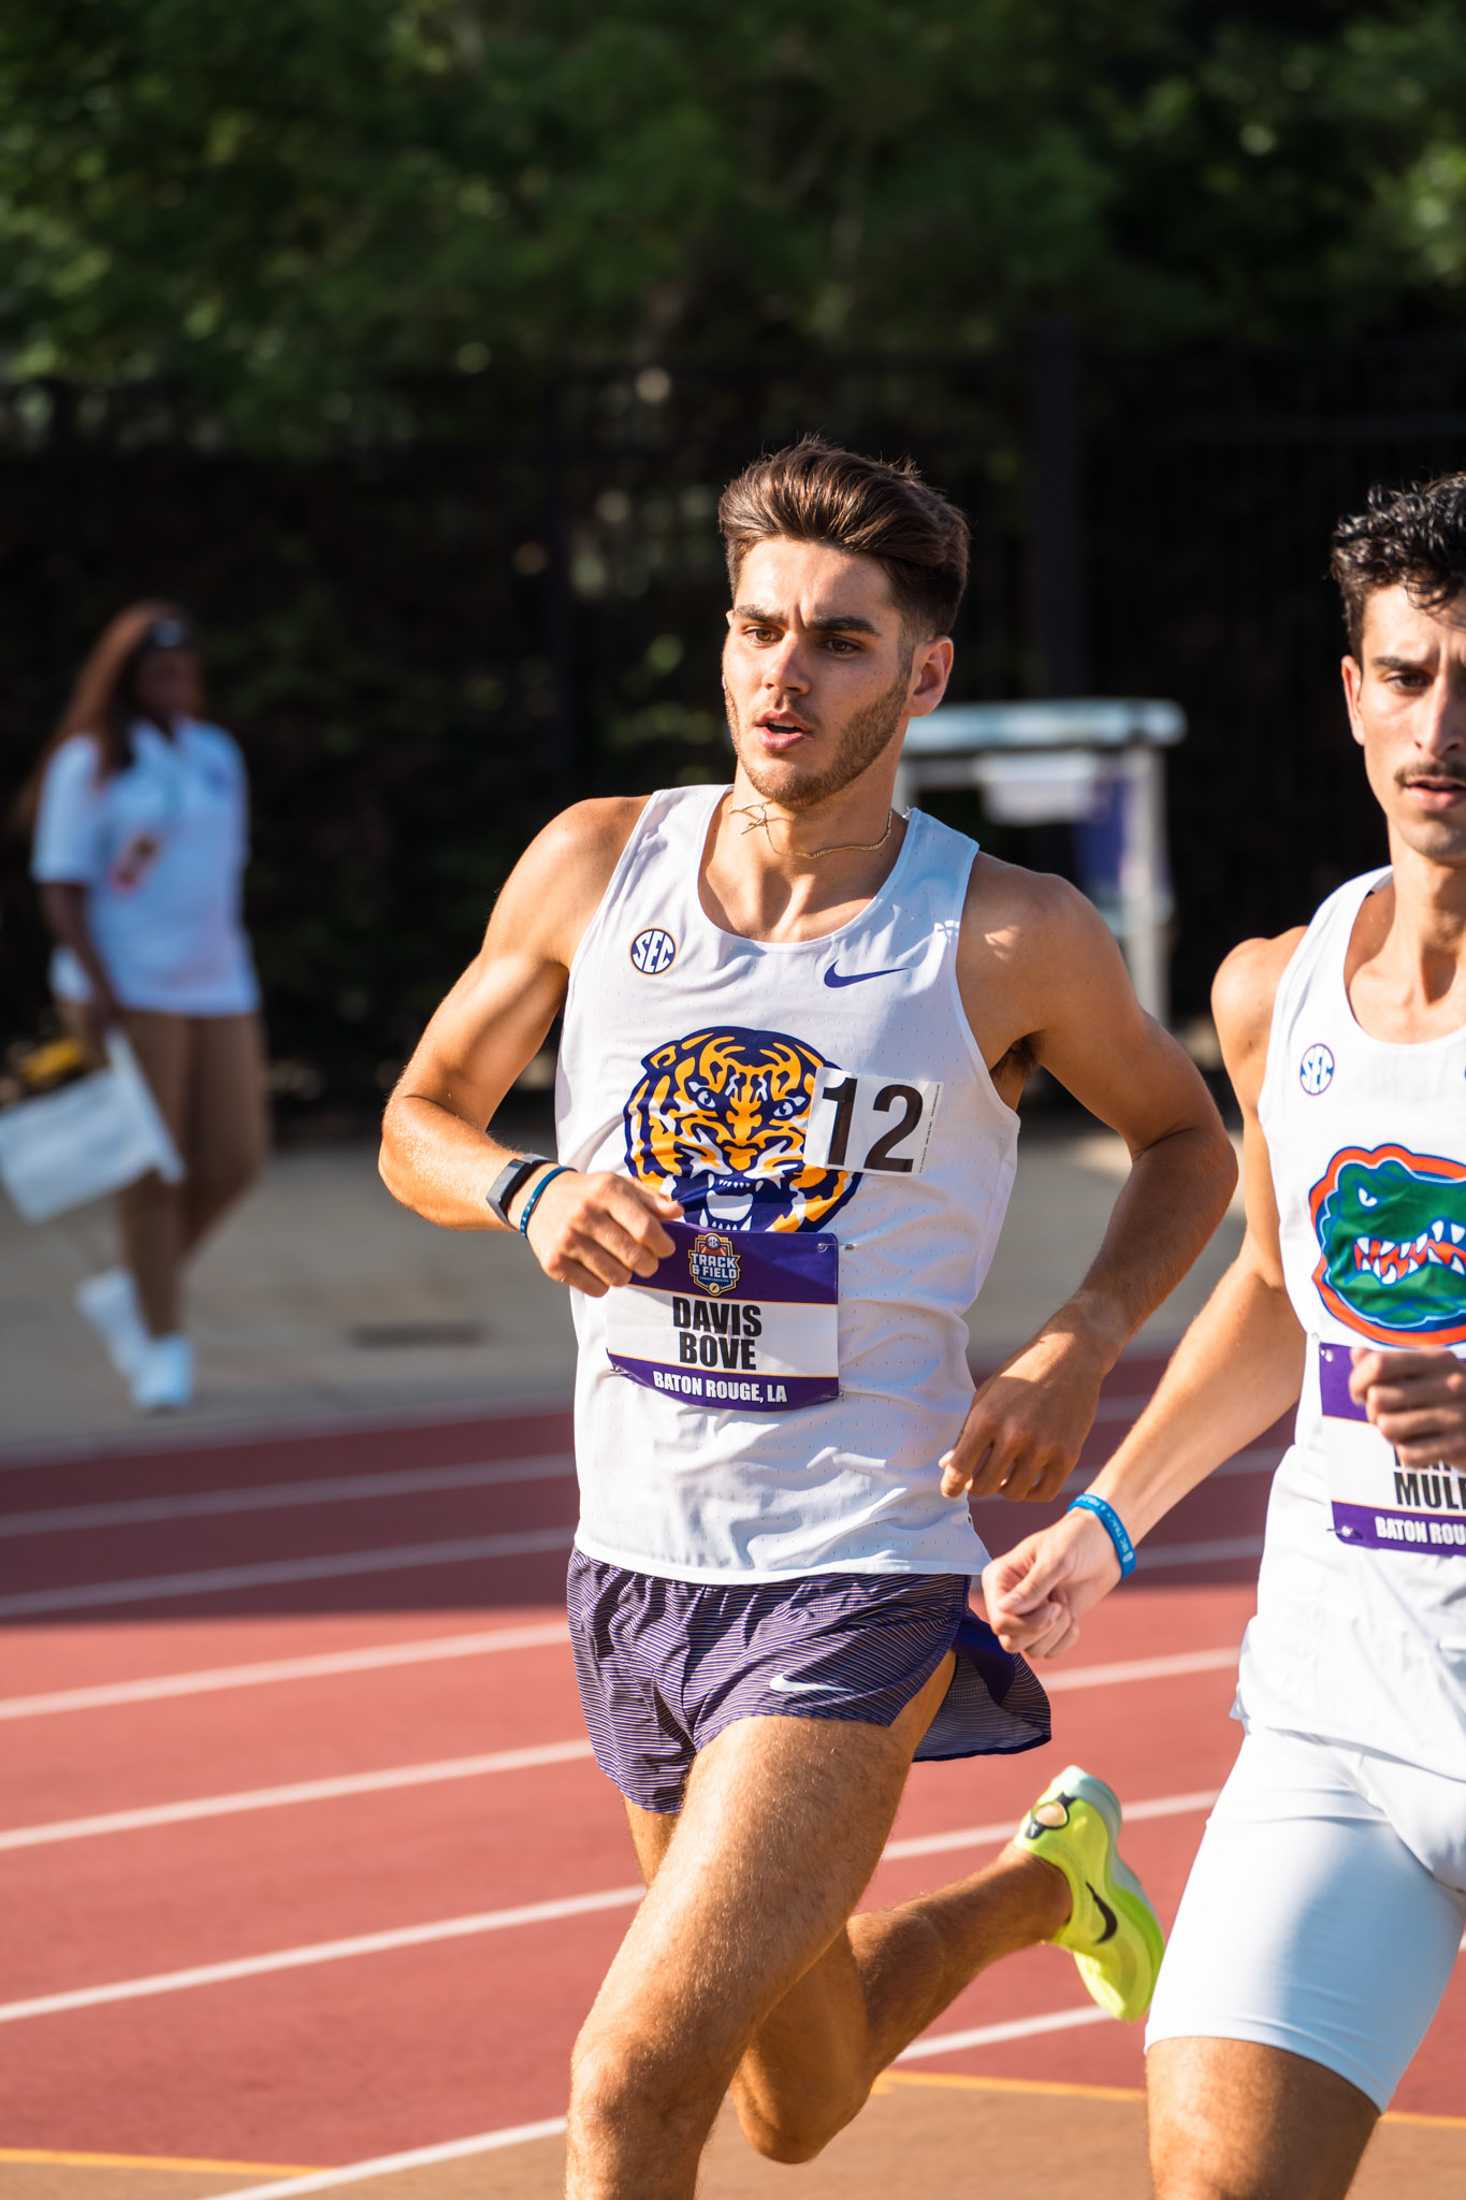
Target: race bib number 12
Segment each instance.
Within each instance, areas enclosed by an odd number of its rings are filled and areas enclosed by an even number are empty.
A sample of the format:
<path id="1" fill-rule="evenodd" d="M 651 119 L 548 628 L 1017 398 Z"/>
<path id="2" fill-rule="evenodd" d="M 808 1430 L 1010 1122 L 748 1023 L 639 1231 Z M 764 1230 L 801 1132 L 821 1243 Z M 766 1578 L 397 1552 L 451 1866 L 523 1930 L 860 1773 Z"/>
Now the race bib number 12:
<path id="1" fill-rule="evenodd" d="M 803 1151 L 807 1165 L 861 1173 L 919 1174 L 923 1171 L 942 1088 L 940 1082 L 893 1078 L 870 1072 L 854 1073 L 826 1064 L 817 1072 Z"/>

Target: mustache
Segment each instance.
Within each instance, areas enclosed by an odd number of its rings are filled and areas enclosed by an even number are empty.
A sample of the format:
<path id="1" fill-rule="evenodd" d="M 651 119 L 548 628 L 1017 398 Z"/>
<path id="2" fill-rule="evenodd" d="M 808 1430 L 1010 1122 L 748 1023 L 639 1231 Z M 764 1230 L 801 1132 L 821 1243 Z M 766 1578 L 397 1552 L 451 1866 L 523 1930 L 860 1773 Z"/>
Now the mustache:
<path id="1" fill-rule="evenodd" d="M 1428 771 L 1399 771 L 1396 775 L 1396 785 L 1406 788 L 1425 783 L 1440 784 L 1466 789 L 1466 773 L 1456 770 L 1441 769 Z"/>

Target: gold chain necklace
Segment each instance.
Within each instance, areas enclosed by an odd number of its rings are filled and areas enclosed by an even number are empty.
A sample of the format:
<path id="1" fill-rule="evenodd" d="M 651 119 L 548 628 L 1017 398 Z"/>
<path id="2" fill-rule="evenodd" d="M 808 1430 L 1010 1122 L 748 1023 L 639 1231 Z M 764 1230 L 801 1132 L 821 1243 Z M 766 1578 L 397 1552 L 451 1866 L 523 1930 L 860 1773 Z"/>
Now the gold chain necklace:
<path id="1" fill-rule="evenodd" d="M 785 853 L 798 856 L 804 860 L 815 860 L 836 852 L 865 852 L 880 849 L 889 838 L 896 820 L 896 812 L 892 809 L 888 813 L 884 829 L 877 839 L 868 843 L 838 843 L 811 850 L 790 850 Z M 748 818 L 744 831 L 764 830 L 772 848 L 772 837 L 768 804 L 740 806 L 730 814 Z"/>

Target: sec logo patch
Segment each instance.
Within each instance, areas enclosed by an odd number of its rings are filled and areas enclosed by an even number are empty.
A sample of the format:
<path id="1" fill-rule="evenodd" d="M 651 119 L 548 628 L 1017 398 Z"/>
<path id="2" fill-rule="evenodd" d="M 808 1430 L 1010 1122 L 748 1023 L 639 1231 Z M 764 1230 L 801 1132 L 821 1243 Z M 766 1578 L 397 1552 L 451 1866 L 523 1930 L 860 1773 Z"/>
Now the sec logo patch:
<path id="1" fill-rule="evenodd" d="M 677 943 L 671 934 L 662 928 L 652 927 L 638 933 L 631 944 L 629 952 L 633 967 L 643 975 L 658 975 L 670 968 L 676 959 Z"/>
<path id="2" fill-rule="evenodd" d="M 1322 1094 L 1332 1082 L 1335 1071 L 1335 1058 L 1327 1045 L 1316 1043 L 1306 1048 L 1301 1059 L 1299 1069 L 1299 1081 L 1305 1093 L 1315 1097 Z"/>

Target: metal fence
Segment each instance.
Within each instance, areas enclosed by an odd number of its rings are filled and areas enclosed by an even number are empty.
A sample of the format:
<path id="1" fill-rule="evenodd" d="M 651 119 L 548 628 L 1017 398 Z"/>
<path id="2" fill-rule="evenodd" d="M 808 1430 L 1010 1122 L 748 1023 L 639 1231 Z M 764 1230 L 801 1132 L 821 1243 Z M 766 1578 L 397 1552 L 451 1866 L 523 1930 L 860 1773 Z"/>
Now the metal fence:
<path id="1" fill-rule="evenodd" d="M 1403 342 L 1317 356 L 1086 357 L 1057 322 L 1012 351 L 981 356 L 650 362 L 476 377 L 389 392 L 373 417 L 347 422 L 332 450 L 285 458 L 237 450 L 188 392 L 92 391 L 39 383 L 0 392 L 0 795 L 17 786 L 90 638 L 119 603 L 159 591 L 187 600 L 207 637 L 214 712 L 240 733 L 252 761 L 258 829 L 250 898 L 278 1053 L 304 1066 L 303 1084 L 360 1109 L 394 1070 L 426 1009 L 467 955 L 512 853 L 553 808 L 583 792 L 717 776 L 726 768 L 717 675 L 724 582 L 714 517 L 718 489 L 752 454 L 810 429 L 888 455 L 908 451 L 974 520 L 974 573 L 958 636 L 957 699 L 1087 692 L 1174 696 L 1192 721 L 1169 782 L 1178 907 L 1174 995 L 1182 1015 L 1202 1007 L 1210 968 L 1236 937 L 1297 921 L 1335 879 L 1376 859 L 1381 841 L 1336 693 L 1340 632 L 1325 569 L 1330 525 L 1375 480 L 1406 480 L 1464 463 L 1466 348 Z M 4 1028 L 23 1029 L 41 1010 L 44 957 L 15 843 L 3 870 Z M 1062 832 L 1006 844 L 1013 853 L 1064 864 Z"/>
<path id="2" fill-rule="evenodd" d="M 1175 759 L 1169 789 L 1178 907 L 1173 983 L 1178 1001 L 1200 1007 L 1215 963 L 1235 940 L 1300 923 L 1336 883 L 1384 859 L 1384 834 L 1345 718 L 1338 669 L 1345 642 L 1336 591 L 1327 574 L 1330 534 L 1339 515 L 1360 509 L 1372 483 L 1399 485 L 1466 467 L 1466 343 L 1404 339 L 1320 354 L 1215 354 L 1163 361 L 1106 361 L 1098 378 L 1086 445 L 1083 529 L 1094 687 L 1176 696 L 1188 711 L 1191 738 Z"/>

